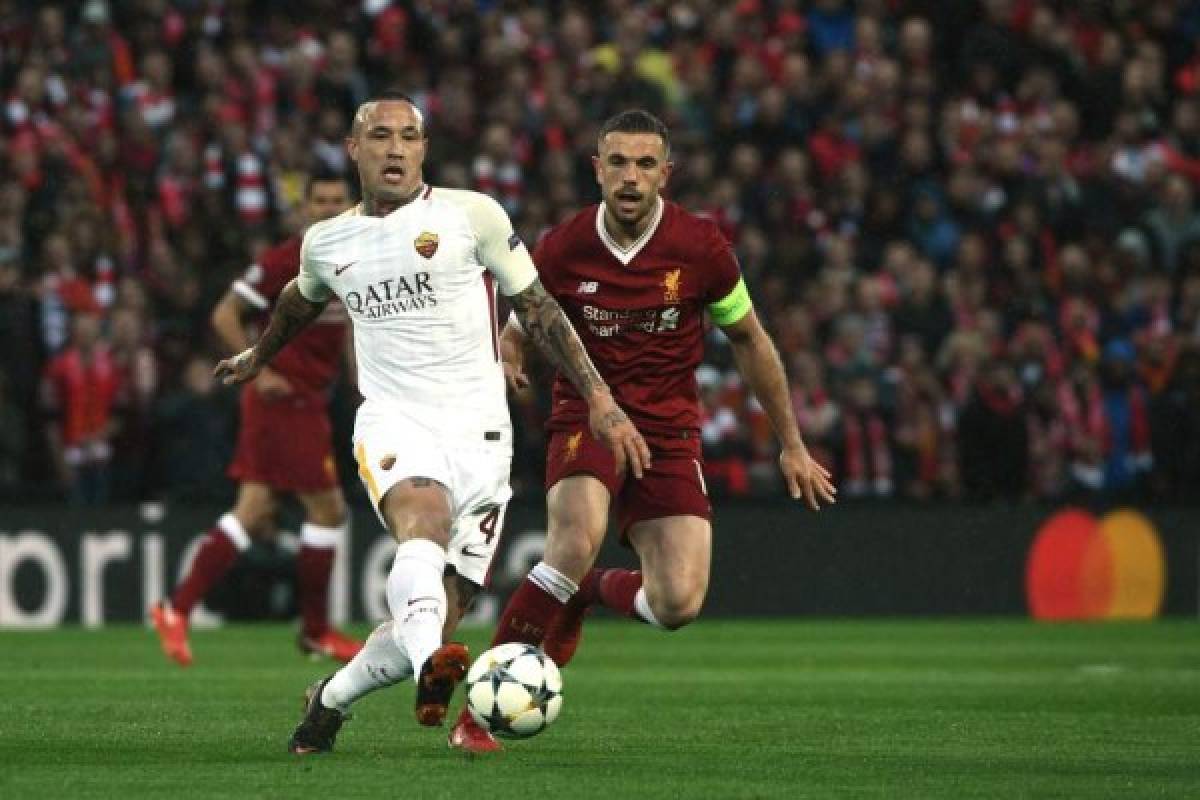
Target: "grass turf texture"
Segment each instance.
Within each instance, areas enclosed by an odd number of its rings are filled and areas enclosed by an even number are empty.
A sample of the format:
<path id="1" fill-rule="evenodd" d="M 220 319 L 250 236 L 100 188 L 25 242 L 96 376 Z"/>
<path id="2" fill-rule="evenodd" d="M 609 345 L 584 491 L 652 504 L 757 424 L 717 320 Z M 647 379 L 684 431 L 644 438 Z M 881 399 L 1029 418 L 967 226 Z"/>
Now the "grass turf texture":
<path id="1" fill-rule="evenodd" d="M 150 631 L 134 628 L 0 634 L 0 798 L 99 797 L 224 797 L 587 798 L 946 797 L 1200 797 L 1200 629 L 1190 620 L 1140 625 L 1038 625 L 1022 622 L 706 622 L 670 636 L 621 621 L 592 622 L 579 657 L 565 672 L 565 706 L 558 723 L 534 740 L 510 743 L 501 755 L 471 760 L 446 748 L 443 730 L 418 729 L 413 719 L 411 682 L 362 700 L 330 756 L 296 758 L 284 752 L 307 682 L 333 667 L 299 658 L 287 627 L 235 627 L 193 635 L 196 665 L 185 671 L 165 662 Z M 488 632 L 474 629 L 463 636 L 480 653 Z"/>

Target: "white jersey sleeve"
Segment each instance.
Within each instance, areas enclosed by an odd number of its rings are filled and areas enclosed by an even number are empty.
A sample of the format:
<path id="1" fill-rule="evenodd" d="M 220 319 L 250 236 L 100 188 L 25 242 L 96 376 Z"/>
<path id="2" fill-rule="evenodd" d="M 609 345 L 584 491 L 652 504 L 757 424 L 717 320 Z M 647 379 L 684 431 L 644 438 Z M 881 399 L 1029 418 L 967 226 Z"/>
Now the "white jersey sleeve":
<path id="1" fill-rule="evenodd" d="M 321 226 L 317 224 L 312 226 L 306 231 L 302 241 L 300 259 L 300 267 L 296 280 L 297 286 L 301 294 L 312 303 L 322 303 L 330 299 L 333 293 L 331 289 L 320 276 L 319 264 L 312 256 L 312 245 Z"/>
<path id="2" fill-rule="evenodd" d="M 460 192 L 456 198 L 462 205 L 477 236 L 477 253 L 479 260 L 497 280 L 501 292 L 507 296 L 513 296 L 529 287 L 537 277 L 537 271 L 527 249 L 513 229 L 510 219 L 500 204 L 487 195 L 475 192 Z"/>

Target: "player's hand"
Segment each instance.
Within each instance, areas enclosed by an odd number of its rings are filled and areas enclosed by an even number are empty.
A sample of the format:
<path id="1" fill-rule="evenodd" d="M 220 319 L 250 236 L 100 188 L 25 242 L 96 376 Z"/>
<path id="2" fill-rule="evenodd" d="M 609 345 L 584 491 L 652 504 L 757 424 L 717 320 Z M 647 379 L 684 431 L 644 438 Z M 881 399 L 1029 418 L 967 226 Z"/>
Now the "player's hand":
<path id="1" fill-rule="evenodd" d="M 830 505 L 835 503 L 837 490 L 832 483 L 830 472 L 808 454 L 807 448 L 801 444 L 797 447 L 785 447 L 779 457 L 779 462 L 792 499 L 804 499 L 812 510 L 819 511 L 821 502 Z"/>
<path id="2" fill-rule="evenodd" d="M 250 348 L 230 358 L 219 361 L 214 370 L 214 376 L 225 385 L 241 384 L 253 379 L 258 375 L 262 368 L 255 357 L 253 348 Z"/>
<path id="3" fill-rule="evenodd" d="M 590 404 L 589 411 L 589 426 L 593 435 L 608 446 L 614 455 L 617 473 L 622 475 L 628 467 L 637 479 L 641 479 L 651 465 L 651 457 L 649 449 L 643 437 L 624 412 L 615 403 L 609 394 L 604 393 L 599 400 Z"/>
<path id="4" fill-rule="evenodd" d="M 503 366 L 504 374 L 507 385 L 513 391 L 520 391 L 526 389 L 530 386 L 529 378 L 521 367 L 505 362 Z"/>
<path id="5" fill-rule="evenodd" d="M 499 336 L 499 349 L 502 366 L 506 382 L 511 391 L 520 391 L 530 386 L 530 381 L 525 370 L 525 350 L 523 344 L 523 336 L 514 333 L 510 323 Z"/>
<path id="6" fill-rule="evenodd" d="M 271 399 L 280 398 L 292 393 L 293 387 L 286 377 L 267 367 L 263 367 L 254 381 L 255 388 L 264 398 Z"/>
<path id="7" fill-rule="evenodd" d="M 530 387 L 530 381 L 524 369 L 523 358 L 516 356 L 507 349 L 502 348 L 502 366 L 506 383 L 511 391 L 520 391 Z"/>

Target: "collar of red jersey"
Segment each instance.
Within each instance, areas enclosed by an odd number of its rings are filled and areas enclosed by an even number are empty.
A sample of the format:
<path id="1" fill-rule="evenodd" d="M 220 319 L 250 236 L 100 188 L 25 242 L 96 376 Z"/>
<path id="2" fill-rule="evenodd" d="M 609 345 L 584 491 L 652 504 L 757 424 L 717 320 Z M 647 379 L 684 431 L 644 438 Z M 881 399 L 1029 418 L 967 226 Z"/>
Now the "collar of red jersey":
<path id="1" fill-rule="evenodd" d="M 653 235 L 661 221 L 665 205 L 663 199 L 659 195 L 651 222 L 641 236 L 626 249 L 621 247 L 610 235 L 604 223 L 605 204 L 601 202 L 598 206 L 595 221 L 596 230 L 601 241 L 614 257 L 624 265 L 628 265 L 645 246 Z"/>

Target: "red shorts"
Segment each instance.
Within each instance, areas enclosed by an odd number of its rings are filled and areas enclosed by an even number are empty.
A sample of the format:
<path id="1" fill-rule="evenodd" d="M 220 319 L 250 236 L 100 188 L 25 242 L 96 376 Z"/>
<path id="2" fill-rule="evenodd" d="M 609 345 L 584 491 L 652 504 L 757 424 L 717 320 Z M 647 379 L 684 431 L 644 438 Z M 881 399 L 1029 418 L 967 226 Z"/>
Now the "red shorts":
<path id="1" fill-rule="evenodd" d="M 627 471 L 622 477 L 616 474 L 614 458 L 607 446 L 596 440 L 585 427 L 575 430 L 553 432 L 548 447 L 545 485 L 548 490 L 561 480 L 576 474 L 589 474 L 600 480 L 607 488 L 612 500 L 620 536 L 624 541 L 629 527 L 639 521 L 679 515 L 689 515 L 711 520 L 711 508 L 704 485 L 699 437 L 694 432 L 672 437 L 646 435 L 646 440 L 651 452 L 652 465 L 640 481 Z"/>
<path id="2" fill-rule="evenodd" d="M 324 399 L 310 395 L 291 395 L 275 400 L 265 400 L 253 386 L 243 387 L 240 402 L 240 422 L 235 455 L 227 474 L 236 481 L 262 483 L 276 490 L 298 493 L 309 493 L 331 489 L 339 486 L 332 447 L 332 431 Z"/>

